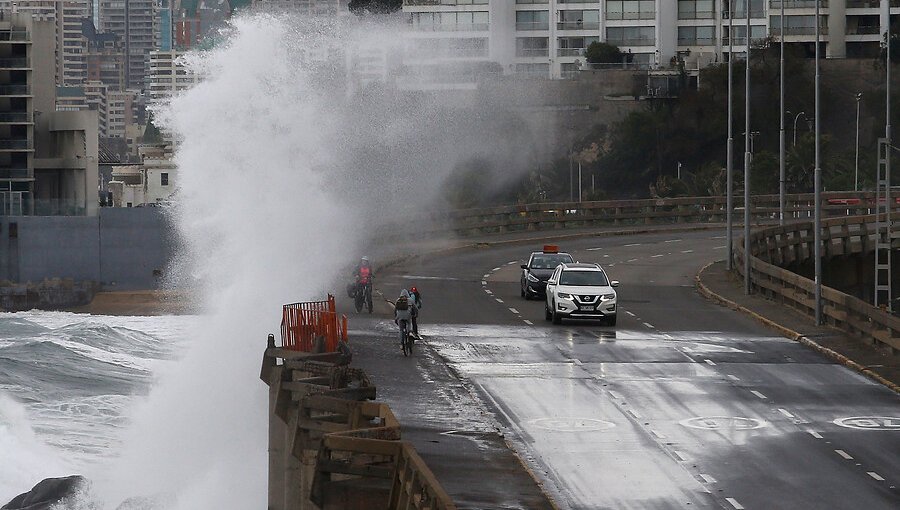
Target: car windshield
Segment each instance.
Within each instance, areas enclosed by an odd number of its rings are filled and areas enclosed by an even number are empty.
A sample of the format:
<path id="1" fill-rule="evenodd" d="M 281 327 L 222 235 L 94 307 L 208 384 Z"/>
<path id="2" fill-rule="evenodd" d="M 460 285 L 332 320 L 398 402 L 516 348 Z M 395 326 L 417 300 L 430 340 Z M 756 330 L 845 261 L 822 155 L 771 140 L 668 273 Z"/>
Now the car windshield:
<path id="1" fill-rule="evenodd" d="M 609 284 L 605 273 L 601 271 L 584 271 L 570 270 L 561 272 L 559 284 L 573 286 L 608 286 Z"/>
<path id="2" fill-rule="evenodd" d="M 533 256 L 530 267 L 532 269 L 555 269 L 559 264 L 573 262 L 572 256 L 566 254 L 540 254 Z"/>

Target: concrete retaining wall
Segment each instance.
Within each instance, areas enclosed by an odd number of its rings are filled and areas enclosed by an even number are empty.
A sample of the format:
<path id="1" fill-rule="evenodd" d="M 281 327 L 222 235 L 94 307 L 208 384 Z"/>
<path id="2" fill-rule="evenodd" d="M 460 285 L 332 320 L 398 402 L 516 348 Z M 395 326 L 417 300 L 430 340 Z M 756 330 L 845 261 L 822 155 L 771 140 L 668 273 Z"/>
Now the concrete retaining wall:
<path id="1" fill-rule="evenodd" d="M 0 222 L 0 279 L 18 283 L 37 282 L 55 278 L 99 282 L 105 289 L 131 290 L 156 288 L 174 251 L 173 236 L 163 210 L 156 208 L 103 208 L 97 217 L 1 217 Z"/>

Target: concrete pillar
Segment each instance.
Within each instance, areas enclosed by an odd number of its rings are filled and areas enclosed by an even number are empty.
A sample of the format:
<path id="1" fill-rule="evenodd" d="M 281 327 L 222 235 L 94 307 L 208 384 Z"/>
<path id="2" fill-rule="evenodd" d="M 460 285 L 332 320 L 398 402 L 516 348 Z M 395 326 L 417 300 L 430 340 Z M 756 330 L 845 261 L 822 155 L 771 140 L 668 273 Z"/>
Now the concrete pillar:
<path id="1" fill-rule="evenodd" d="M 828 23 L 827 21 L 828 31 L 826 53 L 826 58 L 846 58 L 846 0 L 831 0 L 828 4 Z"/>
<path id="2" fill-rule="evenodd" d="M 284 367 L 278 366 L 273 368 L 269 382 L 269 437 L 268 454 L 269 458 L 268 471 L 268 510 L 289 510 L 284 506 L 285 498 L 284 476 L 285 468 L 284 462 L 287 454 L 286 441 L 287 425 L 279 418 L 275 412 L 280 383 Z"/>

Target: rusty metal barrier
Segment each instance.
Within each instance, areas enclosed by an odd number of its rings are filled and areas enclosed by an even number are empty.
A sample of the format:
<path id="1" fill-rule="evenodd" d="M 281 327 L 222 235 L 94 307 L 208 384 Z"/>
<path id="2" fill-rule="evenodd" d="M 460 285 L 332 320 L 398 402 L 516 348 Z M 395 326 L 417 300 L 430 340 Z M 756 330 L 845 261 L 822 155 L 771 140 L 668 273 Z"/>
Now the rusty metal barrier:
<path id="1" fill-rule="evenodd" d="M 401 439 L 400 424 L 387 404 L 372 401 L 377 391 L 363 371 L 349 366 L 350 357 L 345 352 L 313 353 L 275 347 L 274 335 L 269 335 L 268 346 L 263 357 L 261 378 L 270 388 L 269 445 L 269 510 L 408 509 L 455 510 L 456 506 L 410 443 Z"/>
<path id="2" fill-rule="evenodd" d="M 347 343 L 347 317 L 336 313 L 335 299 L 333 295 L 329 295 L 327 300 L 295 303 L 284 305 L 281 325 L 282 347 L 289 350 L 308 352 L 337 352 L 341 341 Z M 317 339 L 321 342 L 318 346 Z"/>

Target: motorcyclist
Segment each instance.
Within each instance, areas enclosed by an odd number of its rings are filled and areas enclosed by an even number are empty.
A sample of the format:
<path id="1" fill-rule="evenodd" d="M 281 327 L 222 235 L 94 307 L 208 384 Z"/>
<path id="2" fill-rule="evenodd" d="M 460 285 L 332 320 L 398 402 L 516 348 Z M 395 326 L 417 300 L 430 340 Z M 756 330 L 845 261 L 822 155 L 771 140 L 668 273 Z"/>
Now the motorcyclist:
<path id="1" fill-rule="evenodd" d="M 354 276 L 357 286 L 357 303 L 365 302 L 369 312 L 372 313 L 373 304 L 372 303 L 372 284 L 374 277 L 374 272 L 367 256 L 363 256 L 354 271 Z M 361 305 L 357 310 L 361 311 Z"/>
<path id="2" fill-rule="evenodd" d="M 409 291 L 410 298 L 415 307 L 416 312 L 412 319 L 412 334 L 417 338 L 419 338 L 417 323 L 418 313 L 422 307 L 422 303 L 421 296 L 416 286 L 412 286 Z"/>

